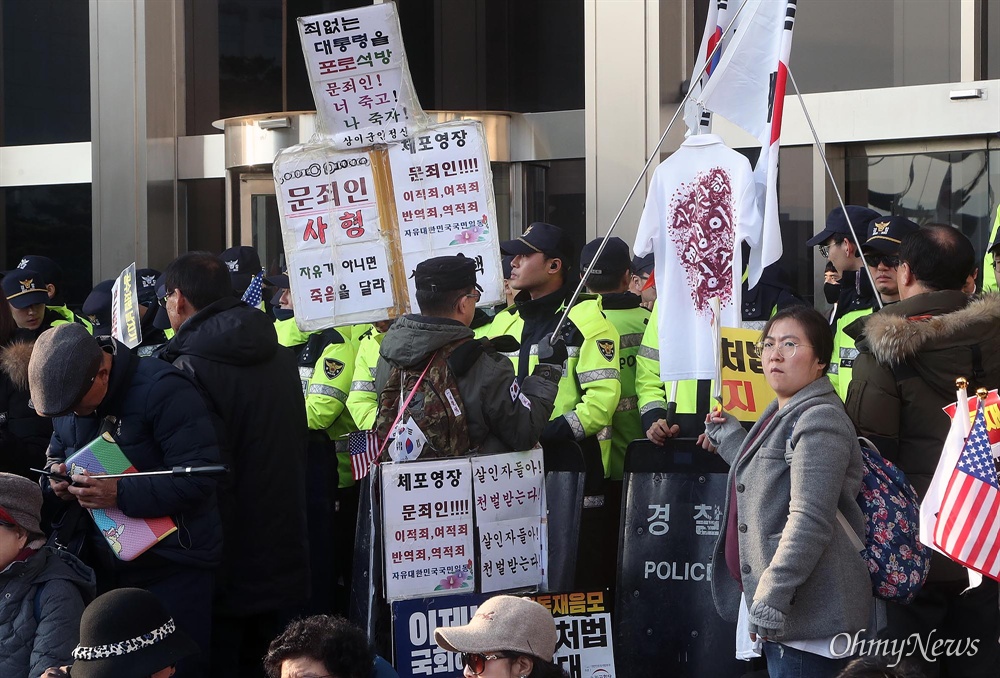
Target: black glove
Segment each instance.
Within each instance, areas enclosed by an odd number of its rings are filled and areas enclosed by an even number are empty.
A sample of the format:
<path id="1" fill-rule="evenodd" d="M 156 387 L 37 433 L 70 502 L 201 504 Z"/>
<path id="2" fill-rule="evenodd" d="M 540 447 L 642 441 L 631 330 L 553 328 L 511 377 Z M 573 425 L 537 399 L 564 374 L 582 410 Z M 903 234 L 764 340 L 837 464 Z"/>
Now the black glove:
<path id="1" fill-rule="evenodd" d="M 568 354 L 565 342 L 561 337 L 556 338 L 554 345 L 550 343 L 553 334 L 549 333 L 542 338 L 538 345 L 538 363 L 554 365 L 561 367 L 567 360 Z"/>

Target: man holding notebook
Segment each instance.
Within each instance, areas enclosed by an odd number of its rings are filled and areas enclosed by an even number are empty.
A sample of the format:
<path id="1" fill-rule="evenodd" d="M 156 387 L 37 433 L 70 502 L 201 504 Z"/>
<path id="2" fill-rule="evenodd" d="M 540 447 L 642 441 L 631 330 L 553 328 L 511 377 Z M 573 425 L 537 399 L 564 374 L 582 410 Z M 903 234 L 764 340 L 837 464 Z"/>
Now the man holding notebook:
<path id="1" fill-rule="evenodd" d="M 179 370 L 160 360 L 137 357 L 112 337 L 93 338 L 81 324 L 65 324 L 44 332 L 35 344 L 28 370 L 31 399 L 38 414 L 53 417 L 54 432 L 48 450 L 48 470 L 60 474 L 72 473 L 74 484 L 50 479 L 51 494 L 66 502 L 69 515 L 76 504 L 90 512 L 89 516 L 79 510 L 79 529 L 84 532 L 81 556 L 97 573 L 99 592 L 122 587 L 146 588 L 164 603 L 180 628 L 197 641 L 207 659 L 211 627 L 211 604 L 216 569 L 221 561 L 222 533 L 215 493 L 215 479 L 202 476 L 160 476 L 94 480 L 86 470 L 96 458 L 103 468 L 116 473 L 130 467 L 138 472 L 220 464 L 216 434 L 199 391 Z M 196 658 L 180 665 L 177 675 L 205 675 Z"/>

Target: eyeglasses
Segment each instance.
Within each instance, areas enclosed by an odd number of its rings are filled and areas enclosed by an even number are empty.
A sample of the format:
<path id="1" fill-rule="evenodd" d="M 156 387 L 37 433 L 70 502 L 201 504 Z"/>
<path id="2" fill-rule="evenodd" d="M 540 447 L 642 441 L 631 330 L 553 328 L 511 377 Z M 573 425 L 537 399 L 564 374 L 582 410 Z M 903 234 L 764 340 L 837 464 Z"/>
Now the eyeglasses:
<path id="1" fill-rule="evenodd" d="M 505 653 L 500 652 L 492 654 L 470 653 L 461 653 L 461 657 L 462 665 L 469 668 L 473 675 L 481 675 L 485 670 L 487 661 L 510 657 Z"/>
<path id="2" fill-rule="evenodd" d="M 777 343 L 768 339 L 767 341 L 759 342 L 754 345 L 755 351 L 758 357 L 765 358 L 777 349 L 778 355 L 785 359 L 789 359 L 793 358 L 799 346 L 812 347 L 812 345 L 800 344 L 790 341 L 786 341 Z"/>
<path id="3" fill-rule="evenodd" d="M 821 255 L 824 259 L 828 259 L 831 245 L 820 245 L 818 248 Z"/>
<path id="4" fill-rule="evenodd" d="M 176 288 L 162 297 L 158 298 L 158 302 L 160 306 L 165 308 L 167 303 L 167 299 L 176 292 Z"/>
<path id="5" fill-rule="evenodd" d="M 868 267 L 876 268 L 881 264 L 883 264 L 889 268 L 896 268 L 900 265 L 900 260 L 898 256 L 894 256 L 881 254 L 867 254 L 865 256 Z"/>
<path id="6" fill-rule="evenodd" d="M 479 290 L 474 290 L 473 292 L 465 295 L 465 297 L 472 298 L 478 302 L 482 296 L 482 292 Z"/>

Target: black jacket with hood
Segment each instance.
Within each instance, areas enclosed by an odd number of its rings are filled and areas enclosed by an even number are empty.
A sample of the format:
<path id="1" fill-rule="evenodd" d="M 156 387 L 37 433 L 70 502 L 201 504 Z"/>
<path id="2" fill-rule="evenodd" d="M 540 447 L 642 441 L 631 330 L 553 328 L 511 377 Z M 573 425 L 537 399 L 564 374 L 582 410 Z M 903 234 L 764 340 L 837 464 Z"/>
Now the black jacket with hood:
<path id="1" fill-rule="evenodd" d="M 250 614 L 287 607 L 305 599 L 309 593 L 309 576 L 305 494 L 305 460 L 307 423 L 302 392 L 293 351 L 279 345 L 273 323 L 267 315 L 235 298 L 224 298 L 209 305 L 184 322 L 164 348 L 162 357 L 195 380 L 214 414 L 224 460 L 233 470 L 220 484 L 220 501 L 225 539 L 223 562 L 216 585 L 218 609 L 228 614 Z M 336 462 L 331 460 L 331 472 L 336 473 Z"/>

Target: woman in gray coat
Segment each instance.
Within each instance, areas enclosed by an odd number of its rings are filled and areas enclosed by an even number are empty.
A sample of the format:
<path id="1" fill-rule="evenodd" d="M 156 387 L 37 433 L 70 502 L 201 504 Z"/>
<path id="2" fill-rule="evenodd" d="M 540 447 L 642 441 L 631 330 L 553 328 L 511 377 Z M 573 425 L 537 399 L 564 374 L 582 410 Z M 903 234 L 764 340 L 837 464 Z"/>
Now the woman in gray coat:
<path id="1" fill-rule="evenodd" d="M 836 517 L 839 509 L 859 538 L 864 539 L 864 518 L 856 499 L 861 487 L 862 457 L 853 426 L 826 375 L 832 350 L 832 338 L 826 319 L 811 307 L 796 306 L 777 313 L 766 325 L 758 348 L 767 381 L 777 395 L 748 434 L 732 416 L 714 411 L 707 419 L 706 433 L 700 440 L 705 449 L 715 449 L 731 466 L 723 529 L 715 549 L 712 588 L 718 612 L 729 621 L 738 621 L 737 653 L 746 657 L 762 642 L 770 676 L 834 676 L 846 663 L 850 651 L 839 634 L 855 634 L 866 626 L 872 602 L 871 584 L 865 563 Z"/>

